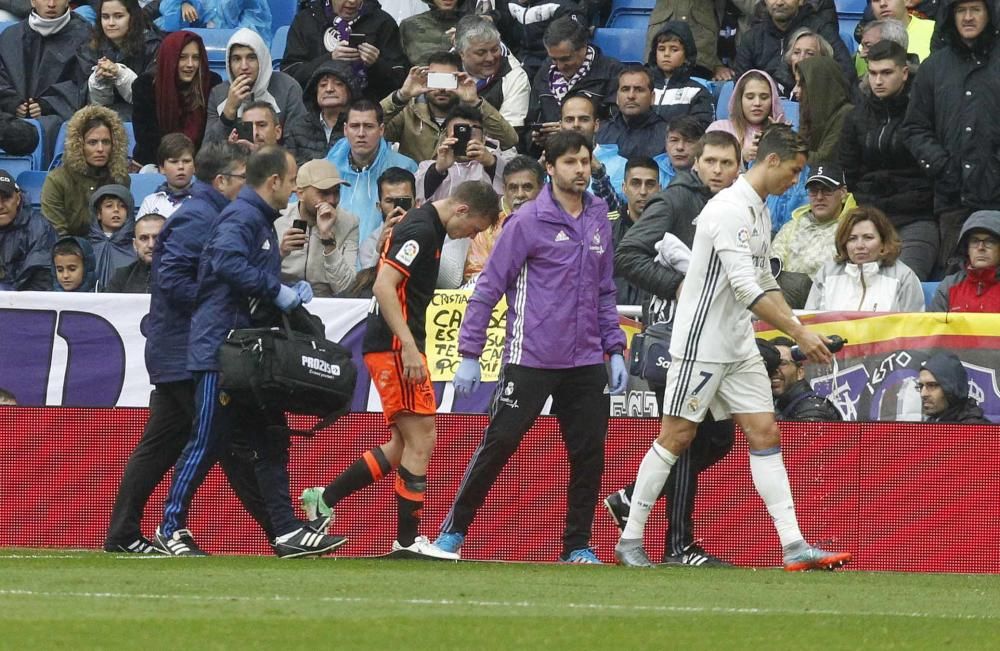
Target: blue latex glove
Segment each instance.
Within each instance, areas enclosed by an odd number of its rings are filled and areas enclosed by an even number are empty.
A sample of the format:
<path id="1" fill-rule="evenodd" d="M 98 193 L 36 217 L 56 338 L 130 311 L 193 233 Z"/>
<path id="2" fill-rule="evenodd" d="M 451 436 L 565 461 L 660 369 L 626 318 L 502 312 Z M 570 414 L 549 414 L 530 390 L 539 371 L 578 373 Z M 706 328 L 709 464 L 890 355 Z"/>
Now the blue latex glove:
<path id="1" fill-rule="evenodd" d="M 279 309 L 286 313 L 290 312 L 302 303 L 301 299 L 298 293 L 293 289 L 285 285 L 281 285 L 278 293 L 274 300 L 274 302 Z"/>
<path id="2" fill-rule="evenodd" d="M 466 397 L 470 395 L 479 387 L 481 379 L 481 373 L 479 360 L 471 358 L 463 358 L 455 374 L 453 381 L 454 388 L 457 395 L 462 397 Z"/>
<path id="3" fill-rule="evenodd" d="M 303 304 L 310 302 L 314 296 L 312 287 L 308 282 L 303 280 L 304 281 L 298 281 L 293 287 L 293 289 L 297 294 Z"/>
<path id="4" fill-rule="evenodd" d="M 610 393 L 613 395 L 620 395 L 624 393 L 627 385 L 628 375 L 622 354 L 613 354 L 610 358 Z"/>

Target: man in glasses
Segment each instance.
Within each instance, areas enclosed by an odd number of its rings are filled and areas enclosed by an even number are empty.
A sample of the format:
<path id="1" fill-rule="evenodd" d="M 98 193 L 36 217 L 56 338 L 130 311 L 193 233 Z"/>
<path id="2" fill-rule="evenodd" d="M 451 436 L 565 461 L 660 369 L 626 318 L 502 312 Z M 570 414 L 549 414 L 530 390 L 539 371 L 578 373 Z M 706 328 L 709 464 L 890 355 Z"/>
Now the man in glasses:
<path id="1" fill-rule="evenodd" d="M 953 352 L 939 352 L 923 363 L 916 386 L 920 393 L 923 422 L 936 423 L 990 424 L 992 422 L 985 418 L 982 410 L 975 400 L 969 396 L 969 378 L 961 361 Z"/>

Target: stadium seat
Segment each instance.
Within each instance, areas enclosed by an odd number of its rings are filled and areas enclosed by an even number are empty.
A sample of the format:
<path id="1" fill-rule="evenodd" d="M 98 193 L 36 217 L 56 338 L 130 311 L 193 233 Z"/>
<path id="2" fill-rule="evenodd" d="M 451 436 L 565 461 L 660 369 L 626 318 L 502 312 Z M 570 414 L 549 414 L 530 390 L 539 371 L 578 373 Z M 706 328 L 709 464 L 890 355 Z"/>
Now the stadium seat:
<path id="1" fill-rule="evenodd" d="M 21 173 L 28 171 L 32 171 L 32 160 L 31 156 L 17 156 L 9 155 L 0 151 L 0 169 L 6 170 L 15 180 Z"/>
<path id="2" fill-rule="evenodd" d="M 294 18 L 297 10 L 297 0 L 268 0 L 272 21 L 272 29 L 276 33 L 279 28 L 289 26 Z"/>
<path id="3" fill-rule="evenodd" d="M 734 92 L 735 82 L 731 81 L 723 83 L 718 93 L 716 116 L 717 119 L 728 119 L 729 115 L 729 104 L 730 98 Z"/>
<path id="4" fill-rule="evenodd" d="M 149 173 L 143 174 L 130 174 L 131 182 L 131 189 L 136 209 L 148 195 L 152 194 L 167 178 L 161 174 Z"/>
<path id="5" fill-rule="evenodd" d="M 852 56 L 857 52 L 858 44 L 854 37 L 854 32 L 860 19 L 846 18 L 840 18 L 840 37 L 846 47 Z"/>
<path id="6" fill-rule="evenodd" d="M 40 210 L 41 204 L 41 190 L 48 172 L 42 171 L 30 170 L 22 172 L 18 175 L 16 180 L 22 191 L 28 195 L 32 207 Z"/>
<path id="7" fill-rule="evenodd" d="M 925 301 L 925 307 L 930 310 L 931 303 L 939 284 L 938 280 L 933 282 L 921 282 Z"/>
<path id="8" fill-rule="evenodd" d="M 798 102 L 788 99 L 781 99 L 781 104 L 786 120 L 792 125 L 794 129 L 798 130 L 800 123 L 800 107 Z"/>
<path id="9" fill-rule="evenodd" d="M 606 55 L 616 58 L 623 62 L 629 62 L 642 63 L 645 58 L 645 45 L 644 30 L 641 34 L 635 30 L 608 28 L 598 28 L 595 32 L 592 42 Z"/>
<path id="10" fill-rule="evenodd" d="M 633 30 L 636 32 L 638 40 L 644 45 L 649 22 L 649 15 L 645 13 L 621 12 L 611 16 L 608 22 L 608 27 L 616 29 Z"/>
<path id="11" fill-rule="evenodd" d="M 274 70 L 279 70 L 286 47 L 288 34 L 290 28 L 286 25 L 276 29 L 271 45 L 272 65 Z"/>
<path id="12" fill-rule="evenodd" d="M 226 60 L 226 47 L 229 40 L 236 30 L 230 29 L 187 28 L 186 30 L 201 36 L 205 46 L 210 70 L 220 75 L 224 80 L 228 79 Z"/>
<path id="13" fill-rule="evenodd" d="M 656 6 L 656 0 L 613 0 L 611 11 L 612 15 L 620 11 L 650 14 Z"/>
<path id="14" fill-rule="evenodd" d="M 859 17 L 863 15 L 868 5 L 867 0 L 835 0 L 838 17 L 842 19 L 845 16 Z"/>

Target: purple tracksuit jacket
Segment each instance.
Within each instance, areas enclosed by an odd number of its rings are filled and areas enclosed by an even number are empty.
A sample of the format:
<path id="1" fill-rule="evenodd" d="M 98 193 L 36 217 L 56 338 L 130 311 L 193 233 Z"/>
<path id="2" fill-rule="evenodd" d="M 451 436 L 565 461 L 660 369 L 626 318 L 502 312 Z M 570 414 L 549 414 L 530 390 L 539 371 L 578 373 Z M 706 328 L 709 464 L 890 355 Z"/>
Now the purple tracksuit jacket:
<path id="1" fill-rule="evenodd" d="M 627 341 L 619 325 L 613 276 L 613 243 L 606 202 L 588 193 L 584 193 L 584 210 L 578 219 L 571 217 L 554 199 L 550 185 L 546 185 L 536 199 L 523 205 L 507 220 L 473 292 L 460 330 L 459 351 L 463 357 L 478 358 L 482 352 L 491 311 L 502 295 L 506 294 L 508 306 L 504 363 L 549 369 L 563 369 L 603 363 L 605 353 L 622 352 Z"/>

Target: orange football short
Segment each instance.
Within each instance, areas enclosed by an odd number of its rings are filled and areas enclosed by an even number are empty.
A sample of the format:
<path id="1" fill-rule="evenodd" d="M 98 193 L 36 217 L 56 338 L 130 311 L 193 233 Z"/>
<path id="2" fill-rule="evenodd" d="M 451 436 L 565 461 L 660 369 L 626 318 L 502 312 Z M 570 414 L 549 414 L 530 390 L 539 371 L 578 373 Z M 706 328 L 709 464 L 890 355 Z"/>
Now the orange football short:
<path id="1" fill-rule="evenodd" d="M 380 397 L 385 418 L 388 424 L 393 424 L 398 414 L 407 412 L 419 415 L 435 415 L 437 408 L 436 400 L 425 356 L 422 355 L 427 378 L 422 383 L 416 384 L 406 381 L 403 374 L 403 365 L 400 353 L 395 351 L 365 353 L 363 358 Z"/>

